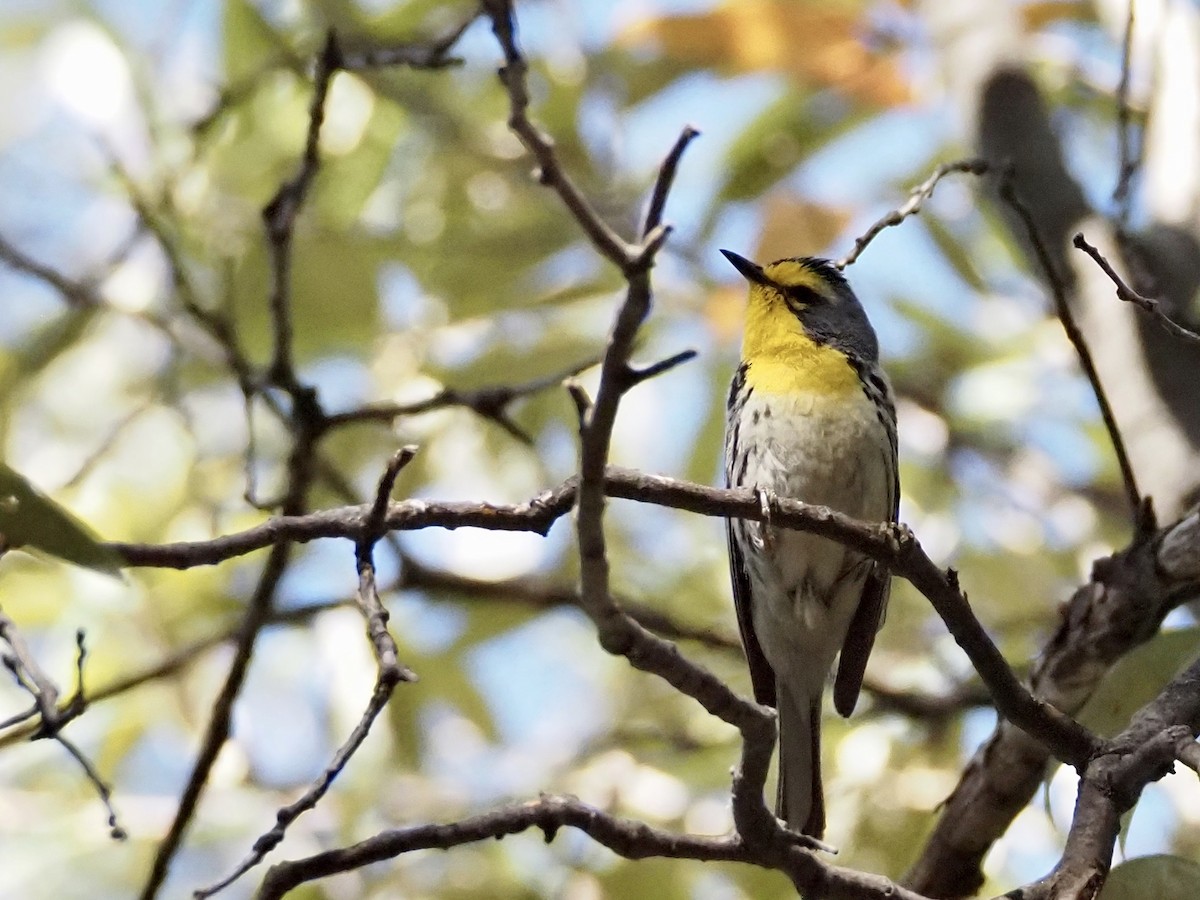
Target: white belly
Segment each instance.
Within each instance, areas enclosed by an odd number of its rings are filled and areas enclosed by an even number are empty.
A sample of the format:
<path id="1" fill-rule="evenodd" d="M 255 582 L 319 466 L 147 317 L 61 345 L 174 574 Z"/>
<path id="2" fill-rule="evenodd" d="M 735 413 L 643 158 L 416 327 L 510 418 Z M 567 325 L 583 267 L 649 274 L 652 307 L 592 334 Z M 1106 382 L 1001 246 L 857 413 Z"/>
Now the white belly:
<path id="1" fill-rule="evenodd" d="M 764 397 L 756 390 L 742 408 L 739 428 L 742 455 L 729 461 L 728 472 L 732 485 L 758 488 L 785 497 L 822 505 L 867 521 L 889 520 L 893 505 L 889 439 L 872 403 L 863 395 L 832 400 L 814 395 Z M 843 642 L 870 567 L 869 560 L 824 538 L 743 521 L 737 531 L 745 557 L 753 601 L 755 630 L 766 657 L 778 675 L 804 679 L 812 691 L 819 691 Z M 746 447 L 745 434 L 754 433 L 753 447 Z"/>

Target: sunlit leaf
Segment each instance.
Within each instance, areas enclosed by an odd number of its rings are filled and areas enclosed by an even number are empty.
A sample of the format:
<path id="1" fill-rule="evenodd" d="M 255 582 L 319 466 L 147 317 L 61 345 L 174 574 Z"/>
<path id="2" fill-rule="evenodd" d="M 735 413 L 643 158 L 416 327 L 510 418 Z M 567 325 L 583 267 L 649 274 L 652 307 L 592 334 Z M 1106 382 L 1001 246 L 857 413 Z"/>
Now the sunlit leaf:
<path id="1" fill-rule="evenodd" d="M 392 243 L 352 232 L 331 232 L 300 226 L 294 242 L 294 259 L 289 282 L 291 315 L 295 324 L 295 347 L 301 359 L 338 351 L 364 351 L 378 332 L 378 305 L 377 274 L 380 265 L 394 258 L 396 248 Z M 261 359 L 271 345 L 273 330 L 270 303 L 273 277 L 266 248 L 259 242 L 249 252 L 234 275 L 233 306 L 239 337 Z"/>
<path id="2" fill-rule="evenodd" d="M 80 566 L 112 574 L 120 571 L 121 561 L 112 551 L 102 545 L 88 528 L 72 514 L 38 490 L 16 471 L 0 461 L 0 534 L 6 546 L 38 550 Z"/>
<path id="3" fill-rule="evenodd" d="M 286 52 L 286 47 L 280 37 L 258 10 L 255 5 L 247 0 L 226 0 L 222 26 L 225 78 L 233 84 L 260 74 L 268 64 L 279 60 Z"/>
<path id="4" fill-rule="evenodd" d="M 811 96 L 789 90 L 762 111 L 738 136 L 730 146 L 721 169 L 722 180 L 706 218 L 705 231 L 727 202 L 757 197 L 794 170 L 797 165 L 818 147 L 852 127 L 866 115 L 864 110 L 848 109 L 845 115 L 832 117 L 820 114 L 813 106 Z"/>
<path id="5" fill-rule="evenodd" d="M 1021 18 L 1027 31 L 1037 31 L 1052 23 L 1066 21 L 1093 21 L 1095 16 L 1095 7 L 1091 4 L 1074 0 L 1042 0 L 1042 2 L 1030 2 L 1021 7 Z"/>
<path id="6" fill-rule="evenodd" d="M 767 197 L 763 224 L 754 258 L 762 262 L 799 255 L 821 255 L 843 231 L 851 219 L 849 211 L 813 203 L 791 193 L 775 192 Z"/>
<path id="7" fill-rule="evenodd" d="M 893 61 L 863 44 L 861 19 L 850 12 L 825 5 L 769 0 L 741 0 L 723 4 L 709 12 L 645 20 L 626 30 L 621 39 L 630 44 L 654 43 L 667 56 L 727 73 L 778 71 L 814 87 L 835 87 L 857 100 L 884 107 L 904 102 L 909 96 L 908 84 Z"/>

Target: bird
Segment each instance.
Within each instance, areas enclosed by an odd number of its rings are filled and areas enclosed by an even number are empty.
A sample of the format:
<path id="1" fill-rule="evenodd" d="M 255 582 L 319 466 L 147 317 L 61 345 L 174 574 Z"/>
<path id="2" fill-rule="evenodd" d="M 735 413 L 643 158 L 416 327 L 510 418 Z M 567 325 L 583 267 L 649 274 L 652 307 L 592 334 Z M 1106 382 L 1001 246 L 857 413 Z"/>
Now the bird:
<path id="1" fill-rule="evenodd" d="M 838 268 L 826 259 L 796 256 L 761 265 L 728 250 L 720 251 L 750 285 L 741 356 L 728 393 L 724 464 L 726 487 L 755 489 L 764 511 L 762 522 L 732 517 L 726 523 L 734 603 L 756 702 L 778 710 L 779 764 L 776 815 L 789 829 L 820 840 L 827 824 L 821 777 L 820 732 L 823 695 L 835 657 L 839 660 L 833 688 L 834 708 L 849 717 L 857 702 L 868 659 L 885 612 L 890 589 L 890 571 L 870 558 L 826 538 L 773 526 L 769 513 L 774 496 L 825 506 L 866 522 L 895 522 L 898 513 L 899 487 L 896 413 L 890 384 L 880 365 L 878 340 L 863 306 Z"/>

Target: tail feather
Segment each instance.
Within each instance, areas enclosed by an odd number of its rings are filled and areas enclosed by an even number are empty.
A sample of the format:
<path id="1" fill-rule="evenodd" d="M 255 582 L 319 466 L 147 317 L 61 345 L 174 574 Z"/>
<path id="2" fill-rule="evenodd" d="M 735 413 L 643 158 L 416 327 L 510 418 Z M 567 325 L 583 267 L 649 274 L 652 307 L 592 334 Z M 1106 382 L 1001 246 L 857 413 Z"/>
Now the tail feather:
<path id="1" fill-rule="evenodd" d="M 817 838 L 824 836 L 825 814 L 820 765 L 820 698 L 797 697 L 785 683 L 777 681 L 780 759 L 777 802 L 777 815 L 792 829 Z"/>

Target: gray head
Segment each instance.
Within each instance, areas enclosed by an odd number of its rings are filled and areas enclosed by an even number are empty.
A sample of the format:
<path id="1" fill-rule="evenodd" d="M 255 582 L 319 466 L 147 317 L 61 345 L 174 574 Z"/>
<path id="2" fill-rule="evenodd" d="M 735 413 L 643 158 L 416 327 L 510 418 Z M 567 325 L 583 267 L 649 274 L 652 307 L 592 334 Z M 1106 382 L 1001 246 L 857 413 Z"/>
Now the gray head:
<path id="1" fill-rule="evenodd" d="M 785 258 L 760 266 L 730 251 L 720 251 L 751 284 L 752 299 L 759 292 L 775 294 L 782 298 L 789 311 L 799 319 L 808 335 L 816 342 L 831 346 L 855 358 L 872 363 L 878 361 L 878 341 L 864 309 L 843 275 L 829 260 L 811 257 Z"/>

